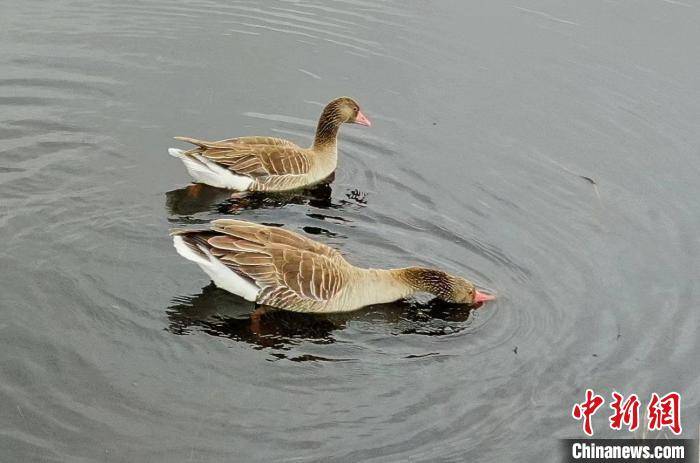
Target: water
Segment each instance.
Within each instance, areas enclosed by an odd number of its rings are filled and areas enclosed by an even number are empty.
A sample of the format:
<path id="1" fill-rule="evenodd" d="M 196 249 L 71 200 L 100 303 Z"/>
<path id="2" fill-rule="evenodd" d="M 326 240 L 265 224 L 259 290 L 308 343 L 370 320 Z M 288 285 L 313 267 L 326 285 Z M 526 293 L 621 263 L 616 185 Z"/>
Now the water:
<path id="1" fill-rule="evenodd" d="M 60 0 L 55 2 L 5 1 L 0 19 L 0 106 L 0 201 L 2 317 L 0 324 L 0 447 L 4 461 L 557 461 L 559 438 L 582 435 L 569 412 L 588 386 L 607 397 L 612 389 L 642 396 L 676 390 L 682 394 L 684 436 L 696 437 L 700 404 L 697 302 L 700 298 L 700 80 L 700 5 L 695 2 L 436 2 L 294 1 L 277 3 L 192 1 L 182 4 Z M 418 300 L 328 318 L 276 312 L 251 320 L 251 305 L 210 286 L 202 271 L 174 253 L 167 228 L 200 223 L 228 215 L 287 227 L 340 248 L 356 264 L 371 266 L 431 265 L 465 276 L 500 294 L 498 300 L 474 311 Z M 165 154 L 175 134 L 214 140 L 239 135 L 278 135 L 309 144 L 320 109 L 329 99 L 346 94 L 358 99 L 373 128 L 342 127 L 339 168 L 332 184 L 300 193 L 231 201 L 219 190 L 191 187 L 182 164 Z M 593 419 L 597 436 L 623 436 L 605 430 L 605 411 Z"/>

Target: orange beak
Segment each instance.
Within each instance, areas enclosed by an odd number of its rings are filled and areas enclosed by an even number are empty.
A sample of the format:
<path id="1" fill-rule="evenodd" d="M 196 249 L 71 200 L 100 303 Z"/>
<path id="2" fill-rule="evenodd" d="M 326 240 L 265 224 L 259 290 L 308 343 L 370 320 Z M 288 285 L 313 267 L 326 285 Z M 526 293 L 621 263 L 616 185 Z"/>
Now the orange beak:
<path id="1" fill-rule="evenodd" d="M 483 293 L 478 291 L 475 291 L 474 299 L 474 303 L 479 303 L 493 300 L 497 297 L 495 295 Z"/>
<path id="2" fill-rule="evenodd" d="M 359 109 L 355 120 L 354 123 L 370 127 L 371 126 L 371 122 L 370 121 Z"/>

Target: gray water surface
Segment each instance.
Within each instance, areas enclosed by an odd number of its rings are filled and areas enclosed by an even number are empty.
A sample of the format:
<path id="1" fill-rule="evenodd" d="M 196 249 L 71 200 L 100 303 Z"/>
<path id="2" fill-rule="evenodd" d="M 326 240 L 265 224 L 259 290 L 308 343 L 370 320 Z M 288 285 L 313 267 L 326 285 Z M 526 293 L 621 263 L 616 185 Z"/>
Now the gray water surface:
<path id="1" fill-rule="evenodd" d="M 608 398 L 613 389 L 629 394 L 681 392 L 685 437 L 697 437 L 700 389 L 697 301 L 700 297 L 700 5 L 697 1 L 583 2 L 425 2 L 313 1 L 259 2 L 4 1 L 0 18 L 0 290 L 0 451 L 3 461 L 121 462 L 310 461 L 559 461 L 557 438 L 583 436 L 569 412 L 588 387 Z M 315 317 L 276 312 L 251 320 L 252 305 L 211 286 L 202 271 L 174 253 L 167 229 L 229 216 L 283 226 L 339 248 L 354 264 L 372 266 L 430 265 L 467 277 L 500 295 L 496 302 L 472 311 L 419 300 L 376 307 L 341 316 Z M 332 183 L 292 194 L 229 200 L 225 191 L 191 186 L 182 164 L 165 153 L 175 134 L 215 140 L 240 135 L 276 135 L 309 144 L 322 105 L 341 94 L 355 97 L 373 123 L 372 128 L 342 127 L 339 168 Z M 593 419 L 598 437 L 626 437 L 607 429 L 605 411 Z"/>

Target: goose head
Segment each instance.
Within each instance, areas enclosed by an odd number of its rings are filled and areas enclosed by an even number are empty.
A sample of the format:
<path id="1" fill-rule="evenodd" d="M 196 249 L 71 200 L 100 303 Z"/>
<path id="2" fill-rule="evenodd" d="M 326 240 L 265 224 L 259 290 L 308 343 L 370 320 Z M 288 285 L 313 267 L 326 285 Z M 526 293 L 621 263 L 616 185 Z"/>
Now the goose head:
<path id="1" fill-rule="evenodd" d="M 335 151 L 337 134 L 340 126 L 344 123 L 352 123 L 367 126 L 371 126 L 371 122 L 361 111 L 358 103 L 350 97 L 340 97 L 327 104 L 323 110 L 319 119 L 316 132 L 313 148 L 320 151 Z"/>
<path id="2" fill-rule="evenodd" d="M 359 106 L 356 101 L 348 97 L 342 97 L 338 99 L 339 103 L 339 109 L 345 122 L 362 125 L 369 127 L 371 126 L 371 122 L 361 111 Z"/>
<path id="3" fill-rule="evenodd" d="M 327 104 L 322 113 L 321 119 L 335 124 L 352 123 L 367 126 L 371 126 L 371 122 L 362 112 L 358 103 L 353 99 L 349 97 L 341 97 L 333 100 Z"/>
<path id="4" fill-rule="evenodd" d="M 463 278 L 454 276 L 450 276 L 451 282 L 451 291 L 448 292 L 444 300 L 448 302 L 460 304 L 475 304 L 496 299 L 494 295 L 478 291 L 473 283 Z"/>
<path id="5" fill-rule="evenodd" d="M 473 283 L 461 277 L 451 275 L 444 271 L 418 267 L 410 267 L 412 268 L 402 269 L 401 278 L 417 291 L 429 293 L 448 303 L 463 304 L 475 304 L 496 299 L 494 295 L 485 293 L 478 291 Z"/>

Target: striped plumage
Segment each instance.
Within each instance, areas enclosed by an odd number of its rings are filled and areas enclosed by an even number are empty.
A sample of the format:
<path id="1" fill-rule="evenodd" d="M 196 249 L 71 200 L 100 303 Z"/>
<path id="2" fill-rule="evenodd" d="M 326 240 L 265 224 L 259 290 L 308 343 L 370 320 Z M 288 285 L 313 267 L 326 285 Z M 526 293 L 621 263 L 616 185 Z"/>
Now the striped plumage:
<path id="1" fill-rule="evenodd" d="M 188 151 L 173 148 L 169 150 L 170 154 L 181 159 L 195 181 L 217 187 L 228 188 L 241 191 L 283 191 L 307 186 L 318 182 L 329 176 L 335 170 L 337 163 L 337 134 L 340 126 L 344 123 L 356 123 L 364 125 L 371 125 L 369 121 L 361 112 L 357 103 L 350 98 L 342 97 L 330 102 L 324 109 L 319 120 L 313 145 L 309 148 L 302 148 L 290 141 L 278 138 L 256 136 L 235 138 L 212 142 L 186 137 L 176 137 L 176 139 L 194 144 L 196 147 Z"/>
<path id="2" fill-rule="evenodd" d="M 391 302 L 419 292 L 427 292 L 449 302 L 462 303 L 474 303 L 489 300 L 493 297 L 477 291 L 471 282 L 438 270 L 416 267 L 389 270 L 360 268 L 351 264 L 335 249 L 282 228 L 272 227 L 231 219 L 220 219 L 212 222 L 209 228 L 200 230 L 176 230 L 172 232 L 176 249 L 182 256 L 197 263 L 212 279 L 217 286 L 263 305 L 301 312 L 331 312 L 352 311 L 368 305 Z"/>

